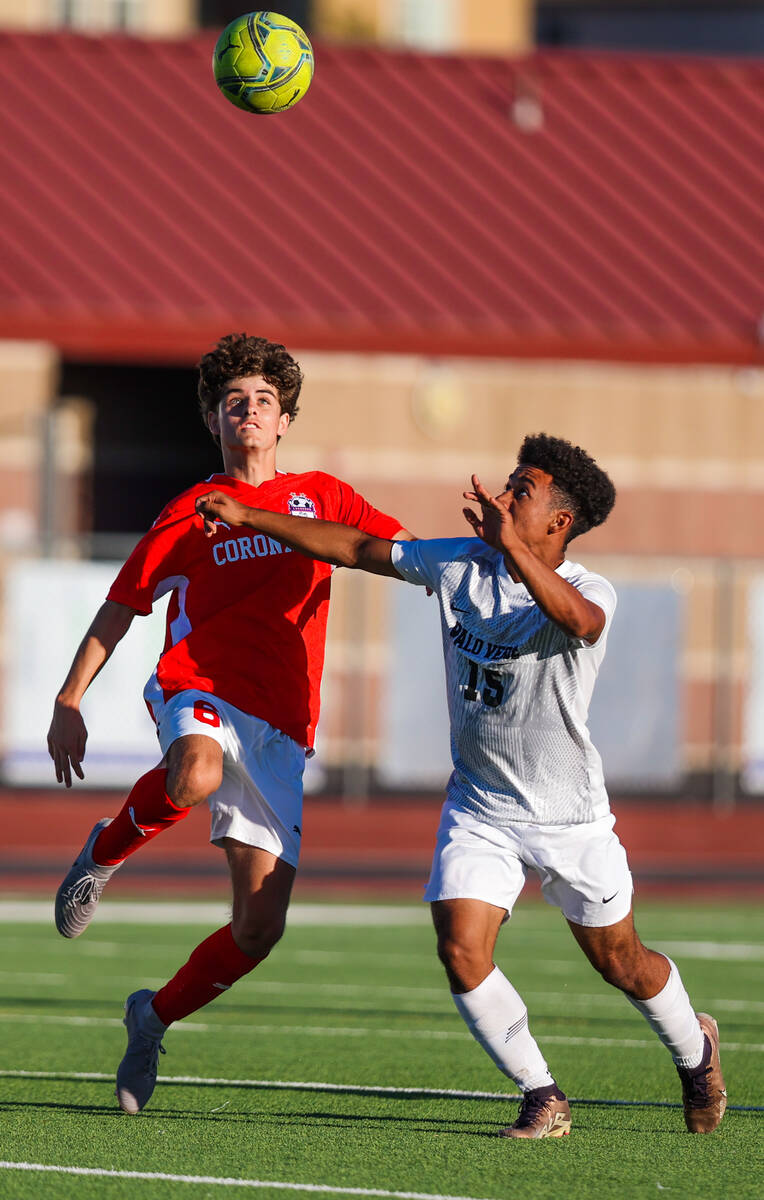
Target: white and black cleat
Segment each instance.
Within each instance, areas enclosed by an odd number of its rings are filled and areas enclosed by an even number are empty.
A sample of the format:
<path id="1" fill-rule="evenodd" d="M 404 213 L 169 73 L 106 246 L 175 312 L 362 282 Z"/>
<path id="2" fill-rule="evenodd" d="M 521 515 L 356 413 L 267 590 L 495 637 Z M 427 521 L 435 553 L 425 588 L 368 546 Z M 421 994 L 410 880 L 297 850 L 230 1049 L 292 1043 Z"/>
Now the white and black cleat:
<path id="1" fill-rule="evenodd" d="M 102 866 L 93 861 L 92 848 L 100 832 L 111 823 L 111 818 L 102 818 L 93 828 L 86 842 L 59 888 L 55 900 L 55 923 L 58 931 L 63 937 L 74 938 L 82 934 L 92 920 L 106 884 L 121 864 Z"/>

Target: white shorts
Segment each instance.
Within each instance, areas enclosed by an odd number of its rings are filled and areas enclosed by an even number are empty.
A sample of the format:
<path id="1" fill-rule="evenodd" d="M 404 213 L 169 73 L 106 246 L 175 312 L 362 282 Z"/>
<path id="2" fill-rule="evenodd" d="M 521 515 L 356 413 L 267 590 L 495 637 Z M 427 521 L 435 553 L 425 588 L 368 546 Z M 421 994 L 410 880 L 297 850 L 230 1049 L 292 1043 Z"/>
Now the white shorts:
<path id="1" fill-rule="evenodd" d="M 509 916 L 531 870 L 539 877 L 545 901 L 560 908 L 566 918 L 576 924 L 595 928 L 613 925 L 627 916 L 631 908 L 633 884 L 624 848 L 613 831 L 615 817 L 611 814 L 584 824 L 560 826 L 517 823 L 511 826 L 492 826 L 447 800 L 443 806 L 430 878 L 424 893 L 425 901 L 472 898 L 506 909 Z"/>
<path id="2" fill-rule="evenodd" d="M 213 738 L 223 749 L 223 778 L 220 788 L 209 796 L 207 801 L 211 816 L 210 842 L 219 845 L 226 836 L 251 846 L 266 850 L 296 868 L 299 858 L 302 824 L 303 775 L 306 752 L 291 738 L 260 719 L 249 715 L 209 693 L 191 690 L 176 694 L 166 702 L 149 684 L 144 694 L 155 721 L 162 754 L 166 755 L 172 743 L 182 736 L 197 734 Z"/>

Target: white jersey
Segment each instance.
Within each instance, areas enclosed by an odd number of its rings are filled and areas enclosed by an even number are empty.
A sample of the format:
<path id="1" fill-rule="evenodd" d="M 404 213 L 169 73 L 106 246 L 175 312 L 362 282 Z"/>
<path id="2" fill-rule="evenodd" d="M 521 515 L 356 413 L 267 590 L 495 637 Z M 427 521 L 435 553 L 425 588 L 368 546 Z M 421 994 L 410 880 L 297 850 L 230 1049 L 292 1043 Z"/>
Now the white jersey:
<path id="1" fill-rule="evenodd" d="M 448 797 L 492 824 L 503 825 L 525 822 L 556 825 L 589 822 L 610 812 L 600 756 L 592 744 L 586 724 L 588 708 L 617 599 L 611 583 L 575 563 L 564 561 L 556 572 L 605 612 L 605 628 L 594 645 L 569 636 L 547 618 L 523 583 L 513 583 L 500 553 L 477 538 L 395 542 L 391 562 L 404 580 L 433 589 L 440 603 L 454 770 L 448 784 Z"/>

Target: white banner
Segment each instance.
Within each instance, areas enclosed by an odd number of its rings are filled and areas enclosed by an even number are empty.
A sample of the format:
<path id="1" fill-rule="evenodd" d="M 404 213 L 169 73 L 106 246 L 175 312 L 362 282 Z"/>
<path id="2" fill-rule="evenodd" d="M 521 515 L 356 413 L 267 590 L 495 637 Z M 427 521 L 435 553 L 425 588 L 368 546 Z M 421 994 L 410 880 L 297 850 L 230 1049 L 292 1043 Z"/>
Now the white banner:
<path id="1" fill-rule="evenodd" d="M 64 680 L 76 650 L 119 569 L 120 563 L 73 563 L 53 561 L 29 562 L 13 565 L 6 577 L 4 616 L 5 663 L 4 684 L 3 779 L 10 784 L 55 786 L 55 775 L 46 742 L 55 697 Z M 101 674 L 97 676 L 83 700 L 82 711 L 89 733 L 84 769 L 86 786 L 126 786 L 159 761 L 160 754 L 154 726 L 142 697 L 143 686 L 153 671 L 163 645 L 165 598 L 148 618 L 138 616 Z"/>
<path id="2" fill-rule="evenodd" d="M 680 732 L 681 718 L 680 668 L 681 600 L 671 586 L 616 582 L 618 606 L 591 706 L 589 724 L 593 742 L 602 756 L 607 785 L 656 789 L 676 787 L 681 778 Z M 424 589 L 390 584 L 391 626 L 387 675 L 383 685 L 381 745 L 377 777 L 386 786 L 443 789 L 451 770 L 449 731 L 439 614 L 436 601 L 425 596 Z"/>

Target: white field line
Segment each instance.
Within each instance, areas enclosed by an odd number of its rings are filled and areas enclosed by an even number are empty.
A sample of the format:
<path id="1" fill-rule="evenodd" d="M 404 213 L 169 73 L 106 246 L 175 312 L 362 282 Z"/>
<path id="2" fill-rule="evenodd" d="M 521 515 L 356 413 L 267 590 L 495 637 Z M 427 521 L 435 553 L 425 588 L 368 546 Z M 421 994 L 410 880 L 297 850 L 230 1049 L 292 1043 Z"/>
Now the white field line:
<path id="1" fill-rule="evenodd" d="M 330 951 L 303 950 L 281 945 L 278 951 L 279 964 L 293 963 L 298 965 L 341 966 L 351 962 L 356 969 L 364 965 L 399 967 L 403 969 L 416 968 L 421 976 L 423 968 L 440 978 L 441 968 L 435 957 L 423 964 L 420 952 L 389 954 L 334 950 Z M 675 942 L 650 942 L 654 948 L 681 958 L 710 959 L 744 962 L 764 961 L 764 947 L 745 943 Z M 100 958 L 110 957 L 120 958 L 135 948 L 120 942 L 104 941 L 91 934 L 87 941 L 78 943 L 78 955 Z M 578 954 L 570 959 L 536 959 L 535 969 L 555 975 L 567 975 L 579 970 L 582 958 Z M 154 943 L 140 946 L 140 959 L 163 959 L 178 952 L 177 943 Z M 4 947 L 29 945 L 26 938 L 3 935 L 2 917 L 0 917 L 0 944 Z M 63 941 L 55 944 L 47 950 L 65 954 L 69 952 L 68 944 Z M 513 948 L 517 949 L 517 942 L 513 942 Z"/>
<path id="2" fill-rule="evenodd" d="M 686 958 L 734 961 L 764 961 L 764 944 L 708 941 L 704 940 L 671 940 L 652 943 L 654 947 L 666 953 Z"/>
<path id="3" fill-rule="evenodd" d="M 407 926 L 430 925 L 428 906 L 296 903 L 289 908 L 288 923 L 293 926 Z M 98 916 L 98 924 L 206 924 L 230 920 L 230 906 L 220 902 L 159 902 L 113 901 L 100 906 Z M 742 943 L 687 939 L 677 940 L 657 940 L 654 947 L 686 957 L 764 961 L 764 945 L 760 943 Z M 0 923 L 45 923 L 53 920 L 53 902 L 48 900 L 0 899 Z"/>
<path id="4" fill-rule="evenodd" d="M 295 903 L 289 907 L 288 924 L 295 926 L 402 926 L 431 924 L 427 906 L 386 905 L 318 904 Z M 128 901 L 114 901 L 103 904 L 99 909 L 97 923 L 136 924 L 174 924 L 181 925 L 223 923 L 231 920 L 231 906 L 222 902 L 197 902 L 181 903 L 169 902 L 147 903 Z M 37 900 L 6 900 L 0 900 L 0 923 L 45 923 L 53 921 L 53 902 Z"/>
<path id="5" fill-rule="evenodd" d="M 313 1193 L 391 1198 L 395 1200 L 474 1200 L 474 1198 L 437 1194 L 335 1186 L 331 1185 L 245 1179 L 227 1177 L 183 1175 L 159 1172 L 126 1171 L 46 1164 L 4 1161 L 0 1160 L 0 1169 L 91 1177 L 173 1182 L 246 1188 L 263 1190 L 268 1189 Z"/>
<path id="6" fill-rule="evenodd" d="M 326 1093 L 365 1094 L 399 1096 L 429 1096 L 441 1098 L 515 1101 L 520 1099 L 520 1094 L 468 1090 L 345 1084 L 308 1081 L 239 1079 L 187 1076 L 159 1076 L 156 1082 L 165 1084 L 282 1090 L 293 1090 Z M 90 1082 L 113 1082 L 114 1073 L 37 1071 L 23 1070 L 0 1070 L 0 1078 L 20 1078 L 65 1080 L 69 1079 Z"/>
<path id="7" fill-rule="evenodd" d="M 293 1038 L 297 1035 L 324 1038 L 332 1037 L 385 1038 L 410 1038 L 432 1040 L 467 1039 L 467 1031 L 404 1030 L 357 1027 L 318 1027 L 299 1025 L 232 1024 L 192 1022 L 185 1020 L 173 1026 L 173 1033 L 220 1033 L 265 1035 L 269 1037 L 280 1034 Z M 40 1015 L 24 1013 L 0 1013 L 0 1023 L 86 1027 L 123 1027 L 123 1021 L 119 1018 L 102 1018 L 86 1016 Z"/>
<path id="8" fill-rule="evenodd" d="M 307 1081 L 236 1079 L 188 1076 L 160 1076 L 156 1080 L 161 1084 L 212 1087 L 251 1088 L 273 1090 L 379 1096 L 384 1095 L 415 1098 L 430 1097 L 449 1099 L 480 1100 L 505 1102 L 520 1100 L 520 1094 L 471 1090 L 400 1087 L 384 1085 L 362 1085 Z M 113 1082 L 113 1074 L 93 1072 L 70 1072 L 15 1070 L 0 1070 L 0 1078 L 46 1079 L 60 1081 Z M 599 1099 L 570 1097 L 571 1103 L 600 1106 L 680 1108 L 680 1102 L 658 1101 L 644 1101 L 629 1099 Z M 764 1111 L 764 1106 L 743 1106 L 727 1105 L 729 1111 Z"/>
<path id="9" fill-rule="evenodd" d="M 457 1039 L 465 1042 L 469 1037 L 465 1030 L 445 1031 L 440 1030 L 348 1027 L 325 1027 L 249 1024 L 245 1025 L 193 1022 L 184 1020 L 173 1026 L 173 1032 L 191 1034 L 217 1032 L 286 1036 L 345 1037 L 437 1040 Z M 86 1027 L 120 1027 L 124 1022 L 118 1018 L 109 1018 L 4 1012 L 0 1011 L 0 1023 Z M 572 1046 L 589 1046 L 646 1049 L 660 1049 L 660 1043 L 655 1039 L 643 1039 L 575 1036 L 569 1035 L 543 1035 L 544 1044 Z M 721 1048 L 726 1051 L 764 1052 L 764 1044 L 731 1042 L 721 1041 Z"/>
<path id="10" fill-rule="evenodd" d="M 0 970 L 0 980 L 10 980 L 15 983 L 31 983 L 37 985 L 49 984 L 57 988 L 74 976 L 65 973 L 33 972 Z"/>
<path id="11" fill-rule="evenodd" d="M 452 1012 L 445 986 L 419 987 L 404 985 L 378 985 L 269 980 L 253 977 L 248 983 L 261 994 L 295 995 L 304 994 L 334 997 L 347 997 L 356 1001 L 366 998 L 376 1001 L 387 996 L 400 999 L 429 1000 L 436 1002 L 438 1013 Z M 615 989 L 605 989 L 597 993 L 570 992 L 566 989 L 552 994 L 548 992 L 524 992 L 524 998 L 535 1007 L 539 1015 L 548 1015 L 550 1003 L 560 1001 L 566 1011 L 581 1009 L 589 1011 L 593 1008 L 622 1008 L 622 999 Z M 26 982 L 58 988 L 61 983 L 73 980 L 78 977 L 76 973 L 33 973 L 21 971 L 0 970 L 0 980 L 7 979 L 19 984 Z M 704 1001 L 708 1006 L 722 1011 L 764 1013 L 764 1001 L 719 998 Z M 109 972 L 109 983 L 135 986 L 135 974 L 119 975 Z M 159 988 L 166 980 L 145 975 L 140 978 L 143 985 Z M 353 956 L 349 954 L 345 961 L 351 960 Z"/>

